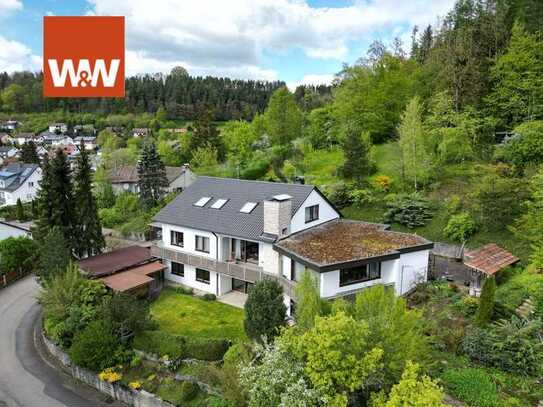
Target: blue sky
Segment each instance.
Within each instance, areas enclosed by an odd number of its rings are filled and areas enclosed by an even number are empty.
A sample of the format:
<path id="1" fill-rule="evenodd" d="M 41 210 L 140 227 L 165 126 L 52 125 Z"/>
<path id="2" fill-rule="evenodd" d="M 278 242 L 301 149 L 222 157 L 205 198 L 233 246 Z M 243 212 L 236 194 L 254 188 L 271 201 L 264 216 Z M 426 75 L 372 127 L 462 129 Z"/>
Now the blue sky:
<path id="1" fill-rule="evenodd" d="M 408 50 L 410 33 L 414 25 L 435 24 L 452 6 L 455 0 L 198 0 L 0 0 L 0 71 L 11 71 L 24 69 L 39 70 L 41 65 L 42 43 L 42 21 L 44 15 L 124 15 L 126 19 L 126 65 L 128 74 L 155 72 L 168 72 L 173 66 L 182 65 L 193 75 L 207 75 L 262 79 L 280 79 L 292 86 L 301 83 L 318 83 L 329 82 L 345 63 L 352 63 L 365 54 L 368 46 L 374 39 L 381 39 L 386 43 L 399 36 Z"/>

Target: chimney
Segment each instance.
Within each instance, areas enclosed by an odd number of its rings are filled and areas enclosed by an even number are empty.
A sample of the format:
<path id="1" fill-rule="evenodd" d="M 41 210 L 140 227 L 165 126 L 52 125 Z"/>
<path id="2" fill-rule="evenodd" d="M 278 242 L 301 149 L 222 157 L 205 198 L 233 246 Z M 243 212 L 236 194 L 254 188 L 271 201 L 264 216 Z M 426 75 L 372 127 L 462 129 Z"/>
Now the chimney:
<path id="1" fill-rule="evenodd" d="M 285 194 L 280 194 L 264 200 L 263 213 L 264 221 L 264 225 L 263 229 L 264 233 L 275 235 L 280 238 L 289 234 L 290 230 L 289 229 L 291 219 L 292 201 L 292 197 Z"/>

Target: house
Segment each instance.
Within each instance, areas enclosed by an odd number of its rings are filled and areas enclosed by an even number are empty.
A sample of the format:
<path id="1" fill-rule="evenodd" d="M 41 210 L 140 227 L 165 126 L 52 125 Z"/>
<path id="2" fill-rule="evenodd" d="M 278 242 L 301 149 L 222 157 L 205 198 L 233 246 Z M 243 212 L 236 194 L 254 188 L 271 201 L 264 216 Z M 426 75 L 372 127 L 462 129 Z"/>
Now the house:
<path id="1" fill-rule="evenodd" d="M 5 122 L 4 122 L 1 127 L 5 130 L 12 131 L 16 130 L 21 124 L 21 123 L 15 120 L 9 120 Z"/>
<path id="2" fill-rule="evenodd" d="M 68 127 L 67 124 L 63 123 L 52 123 L 54 124 L 50 124 L 48 128 L 49 133 L 58 134 L 63 134 L 67 132 L 68 131 Z"/>
<path id="3" fill-rule="evenodd" d="M 12 146 L 1 146 L 0 149 L 0 158 L 3 160 L 10 158 L 14 158 L 19 153 L 19 149 L 16 148 Z"/>
<path id="4" fill-rule="evenodd" d="M 97 138 L 94 136 L 78 136 L 73 139 L 74 144 L 75 144 L 79 149 L 82 143 L 83 143 L 85 150 L 90 151 L 94 151 L 97 147 Z"/>
<path id="5" fill-rule="evenodd" d="M 309 185 L 276 183 L 209 177 L 199 177 L 181 194 L 160 211 L 154 218 L 152 225 L 161 237 L 151 248 L 153 254 L 162 259 L 167 268 L 165 279 L 220 296 L 234 290 L 247 293 L 253 283 L 266 278 L 276 279 L 284 289 L 284 301 L 291 315 L 295 306 L 295 284 L 306 269 L 317 281 L 321 297 L 328 299 L 352 295 L 372 285 L 383 284 L 394 289 L 397 295 L 402 295 L 413 289 L 418 282 L 426 280 L 429 256 L 433 243 L 417 235 L 390 231 L 386 225 L 346 220 L 316 187 Z"/>
<path id="6" fill-rule="evenodd" d="M 88 278 L 100 280 L 110 289 L 116 292 L 130 293 L 139 297 L 152 297 L 158 294 L 163 287 L 165 266 L 159 262 L 156 258 L 151 255 L 149 248 L 137 246 L 131 246 L 98 255 L 89 257 L 79 261 L 79 266 L 82 271 Z"/>
<path id="7" fill-rule="evenodd" d="M 137 138 L 140 137 L 145 137 L 151 134 L 149 133 L 151 132 L 149 128 L 134 128 L 132 131 L 132 136 Z"/>
<path id="8" fill-rule="evenodd" d="M 51 148 L 56 148 L 61 146 L 74 145 L 74 139 L 67 135 L 63 134 L 59 134 L 52 132 L 46 131 L 41 133 L 40 132 L 40 137 L 44 140 L 42 141 L 45 146 Z"/>
<path id="9" fill-rule="evenodd" d="M 18 198 L 23 202 L 33 201 L 39 189 L 39 182 L 42 177 L 42 169 L 36 164 L 12 163 L 0 169 L 0 206 L 16 205 Z"/>
<path id="10" fill-rule="evenodd" d="M 97 133 L 93 125 L 75 125 L 73 129 L 73 133 L 76 135 L 81 136 L 93 136 Z"/>
<path id="11" fill-rule="evenodd" d="M 0 142 L 5 145 L 6 144 L 10 144 L 14 142 L 14 139 L 7 133 L 0 133 Z"/>
<path id="12" fill-rule="evenodd" d="M 133 166 L 123 166 L 111 170 L 108 176 L 108 180 L 112 184 L 114 192 L 117 194 L 124 192 L 139 193 L 139 187 L 138 185 L 139 179 L 137 168 L 134 164 Z M 172 167 L 166 166 L 166 175 L 169 186 L 165 189 L 169 192 L 176 191 L 182 191 L 192 183 L 197 176 L 189 169 L 188 164 L 180 167 Z"/>
<path id="13" fill-rule="evenodd" d="M 32 237 L 30 225 L 26 223 L 14 222 L 0 221 L 0 241 L 6 239 L 10 237 L 18 237 L 22 236 L 27 237 Z"/>
<path id="14" fill-rule="evenodd" d="M 43 136 L 39 135 L 35 135 L 34 133 L 19 133 L 12 136 L 14 143 L 15 144 L 21 146 L 30 141 L 32 141 L 37 144 L 42 143 L 43 141 Z"/>

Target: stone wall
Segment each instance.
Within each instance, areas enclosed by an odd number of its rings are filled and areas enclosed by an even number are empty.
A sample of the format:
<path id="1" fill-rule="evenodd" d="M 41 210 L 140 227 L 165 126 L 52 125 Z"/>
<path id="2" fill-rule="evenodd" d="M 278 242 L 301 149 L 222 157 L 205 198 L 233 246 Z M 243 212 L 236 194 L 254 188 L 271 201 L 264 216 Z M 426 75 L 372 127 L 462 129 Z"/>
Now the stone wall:
<path id="1" fill-rule="evenodd" d="M 98 375 L 88 370 L 76 366 L 72 364 L 68 355 L 56 345 L 42 334 L 43 341 L 48 350 L 71 374 L 75 378 L 91 386 L 115 399 L 136 407 L 174 407 L 172 404 L 162 400 L 154 395 L 143 390 L 137 391 L 125 388 L 118 384 L 105 382 L 99 379 Z"/>

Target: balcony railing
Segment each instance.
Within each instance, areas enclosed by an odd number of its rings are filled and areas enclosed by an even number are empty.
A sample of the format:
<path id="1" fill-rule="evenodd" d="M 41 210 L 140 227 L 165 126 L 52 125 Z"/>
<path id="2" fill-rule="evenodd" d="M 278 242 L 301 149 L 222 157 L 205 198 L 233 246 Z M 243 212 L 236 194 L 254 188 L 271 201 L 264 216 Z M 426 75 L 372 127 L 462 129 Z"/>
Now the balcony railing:
<path id="1" fill-rule="evenodd" d="M 263 268 L 251 263 L 241 262 L 220 261 L 202 256 L 192 254 L 176 249 L 165 248 L 161 241 L 153 243 L 151 247 L 151 254 L 156 257 L 192 266 L 197 267 L 227 275 L 237 279 L 253 283 L 268 278 L 276 280 L 283 288 L 285 294 L 294 297 L 294 286 L 295 282 L 288 280 L 281 276 L 265 272 Z"/>

